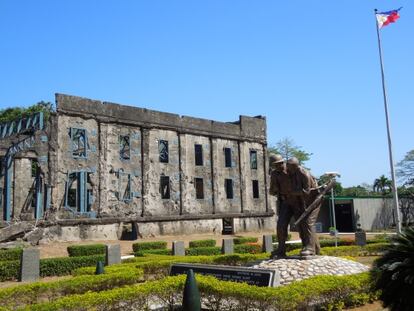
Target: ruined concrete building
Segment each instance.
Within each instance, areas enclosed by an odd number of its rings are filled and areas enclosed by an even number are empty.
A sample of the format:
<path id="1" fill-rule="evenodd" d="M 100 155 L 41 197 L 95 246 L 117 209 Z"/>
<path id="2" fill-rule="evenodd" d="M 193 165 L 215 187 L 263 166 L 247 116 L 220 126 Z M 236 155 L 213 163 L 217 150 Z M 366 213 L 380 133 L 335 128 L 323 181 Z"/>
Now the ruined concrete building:
<path id="1" fill-rule="evenodd" d="M 56 94 L 56 111 L 46 121 L 42 113 L 0 125 L 0 154 L 2 162 L 0 183 L 3 235 L 16 235 L 34 225 L 42 231 L 38 234 L 42 240 L 113 239 L 120 238 L 124 224 L 132 224 L 132 231 L 137 237 L 177 234 L 236 232 L 266 230 L 274 230 L 275 226 L 273 206 L 268 195 L 268 171 L 266 157 L 266 121 L 264 117 L 252 117 L 240 116 L 239 121 L 226 123 L 184 116 L 77 97 Z"/>

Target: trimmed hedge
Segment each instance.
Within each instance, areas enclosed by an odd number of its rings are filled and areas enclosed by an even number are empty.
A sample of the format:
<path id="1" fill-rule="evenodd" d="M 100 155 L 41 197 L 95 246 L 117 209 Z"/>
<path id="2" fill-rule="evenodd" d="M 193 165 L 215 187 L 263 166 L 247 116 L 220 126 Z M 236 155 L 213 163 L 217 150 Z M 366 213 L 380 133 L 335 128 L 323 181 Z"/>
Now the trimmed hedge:
<path id="1" fill-rule="evenodd" d="M 139 251 L 135 253 L 134 252 L 134 256 L 141 257 L 147 255 L 145 254 L 163 255 L 172 255 L 172 250 L 168 249 L 148 249 L 150 250 Z"/>
<path id="2" fill-rule="evenodd" d="M 364 246 L 351 245 L 349 246 L 327 247 L 321 248 L 321 255 L 332 256 L 342 257 L 347 256 L 355 257 L 370 256 L 376 256 L 380 254 L 385 251 L 389 243 L 376 243 L 374 244 L 368 244 Z M 294 249 L 290 251 L 289 250 L 288 255 L 296 255 L 299 253 L 299 249 Z"/>
<path id="3" fill-rule="evenodd" d="M 368 272 L 356 275 L 338 276 L 319 276 L 280 287 L 272 288 L 250 286 L 244 283 L 220 281 L 210 276 L 195 275 L 205 307 L 211 310 L 304 310 L 309 308 L 316 309 L 339 309 L 344 306 L 348 307 L 371 301 L 377 298 L 377 293 L 369 291 L 371 285 Z M 163 279 L 101 292 L 88 292 L 82 295 L 73 295 L 61 298 L 54 301 L 31 305 L 27 306 L 25 310 L 120 310 L 147 310 L 152 301 L 159 303 L 171 310 L 181 302 L 186 275 L 180 275 Z"/>
<path id="4" fill-rule="evenodd" d="M 41 303 L 46 298 L 50 301 L 67 295 L 80 294 L 90 291 L 95 291 L 97 292 L 127 285 L 132 285 L 142 280 L 143 273 L 142 269 L 124 269 L 120 272 L 111 274 L 104 274 L 93 276 L 88 275 L 73 277 L 73 278 L 51 282 L 38 282 L 0 289 L 0 305 L 5 308 L 12 309 L 26 305 Z"/>
<path id="5" fill-rule="evenodd" d="M 272 241 L 273 243 L 277 243 L 278 242 L 277 238 L 277 234 L 273 234 L 272 237 Z M 289 233 L 288 232 L 287 239 L 285 240 L 290 241 L 292 236 L 290 233 Z"/>
<path id="6" fill-rule="evenodd" d="M 262 252 L 262 246 L 258 244 L 253 244 L 240 244 L 234 245 L 234 252 L 236 253 L 245 254 L 243 253 L 257 254 Z"/>
<path id="7" fill-rule="evenodd" d="M 190 248 L 186 249 L 186 255 L 190 256 L 211 255 L 220 255 L 221 253 L 221 247 L 198 247 L 196 248 Z"/>
<path id="8" fill-rule="evenodd" d="M 167 247 L 167 242 L 163 241 L 156 241 L 154 242 L 145 242 L 135 243 L 132 245 L 134 253 L 147 250 L 162 249 L 166 249 Z"/>
<path id="9" fill-rule="evenodd" d="M 235 245 L 243 244 L 248 243 L 256 243 L 258 242 L 258 238 L 256 237 L 236 237 L 238 238 L 234 238 L 234 240 L 233 240 Z"/>
<path id="10" fill-rule="evenodd" d="M 69 246 L 67 247 L 67 251 L 70 257 L 88 256 L 97 255 L 105 255 L 106 251 L 106 247 L 105 244 L 91 244 L 87 245 L 75 245 Z"/>
<path id="11" fill-rule="evenodd" d="M 203 240 L 198 240 L 190 241 L 189 244 L 189 248 L 209 247 L 215 247 L 216 245 L 216 240 L 210 239 L 207 239 Z"/>
<path id="12" fill-rule="evenodd" d="M 96 266 L 97 261 L 104 261 L 106 256 L 98 255 L 93 256 L 73 257 L 49 258 L 40 260 L 40 277 L 51 276 L 56 276 L 69 275 L 74 270 L 81 267 L 90 266 Z M 18 279 L 20 270 L 20 260 L 13 261 L 8 261 L 0 262 L 0 281 L 13 280 Z"/>
<path id="13" fill-rule="evenodd" d="M 12 248 L 10 249 L 0 249 L 0 261 L 7 261 L 20 260 L 23 249 L 21 248 Z"/>

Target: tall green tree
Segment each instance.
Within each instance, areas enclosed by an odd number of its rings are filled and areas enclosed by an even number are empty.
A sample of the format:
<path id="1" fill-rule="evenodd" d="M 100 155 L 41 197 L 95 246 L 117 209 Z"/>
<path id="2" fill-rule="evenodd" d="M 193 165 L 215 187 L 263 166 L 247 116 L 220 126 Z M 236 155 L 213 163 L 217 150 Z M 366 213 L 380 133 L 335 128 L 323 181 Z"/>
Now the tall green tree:
<path id="1" fill-rule="evenodd" d="M 381 175 L 380 177 L 374 180 L 373 187 L 373 191 L 377 193 L 381 193 L 384 196 L 389 193 L 391 192 L 392 187 L 392 183 L 385 175 Z"/>
<path id="2" fill-rule="evenodd" d="M 25 108 L 21 107 L 12 107 L 4 109 L 0 109 L 0 123 L 2 122 L 6 122 L 15 120 L 20 118 L 25 117 L 37 112 L 43 111 L 46 121 L 49 117 L 50 113 L 54 110 L 53 107 L 52 103 L 43 101 L 41 101 L 31 106 Z"/>
<path id="3" fill-rule="evenodd" d="M 409 151 L 402 160 L 398 163 L 397 164 L 397 170 L 396 172 L 398 177 L 404 185 L 405 184 L 410 185 L 414 185 L 414 149 L 410 151 Z"/>
<path id="4" fill-rule="evenodd" d="M 277 142 L 276 145 L 272 146 L 273 147 L 268 148 L 268 151 L 272 153 L 276 153 L 282 155 L 284 159 L 288 159 L 292 157 L 296 157 L 299 160 L 300 164 L 303 164 L 309 160 L 312 154 L 303 150 L 301 146 L 296 145 L 293 139 L 286 137 Z"/>

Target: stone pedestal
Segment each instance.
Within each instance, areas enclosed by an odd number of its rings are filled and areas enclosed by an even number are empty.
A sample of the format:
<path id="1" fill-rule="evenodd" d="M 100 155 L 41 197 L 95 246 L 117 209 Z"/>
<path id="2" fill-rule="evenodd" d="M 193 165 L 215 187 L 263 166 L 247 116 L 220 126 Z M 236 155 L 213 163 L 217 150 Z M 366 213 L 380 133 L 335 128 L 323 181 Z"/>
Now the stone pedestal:
<path id="1" fill-rule="evenodd" d="M 21 256 L 19 281 L 22 282 L 33 281 L 37 281 L 40 276 L 40 253 L 39 249 L 31 248 L 28 249 L 24 249 Z"/>
<path id="2" fill-rule="evenodd" d="M 364 231 L 358 231 L 356 232 L 355 233 L 355 244 L 359 246 L 365 246 L 367 244 L 366 239 L 366 232 Z"/>
<path id="3" fill-rule="evenodd" d="M 222 246 L 222 254 L 233 254 L 234 252 L 234 243 L 233 239 L 223 239 Z"/>
<path id="4" fill-rule="evenodd" d="M 121 252 L 120 245 L 118 244 L 116 245 L 106 245 L 106 258 L 105 262 L 107 266 L 110 265 L 117 264 L 121 263 Z"/>
<path id="5" fill-rule="evenodd" d="M 175 256 L 185 256 L 185 249 L 184 242 L 182 241 L 173 241 L 172 244 L 172 254 Z"/>
<path id="6" fill-rule="evenodd" d="M 262 247 L 262 251 L 266 253 L 269 253 L 273 252 L 273 244 L 272 235 L 263 235 Z"/>

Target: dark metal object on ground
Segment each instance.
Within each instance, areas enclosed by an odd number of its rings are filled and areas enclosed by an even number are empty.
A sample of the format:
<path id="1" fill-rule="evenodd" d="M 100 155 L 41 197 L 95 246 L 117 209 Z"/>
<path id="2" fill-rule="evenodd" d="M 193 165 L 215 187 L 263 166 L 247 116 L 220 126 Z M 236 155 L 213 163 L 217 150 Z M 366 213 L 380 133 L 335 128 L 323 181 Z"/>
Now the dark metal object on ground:
<path id="1" fill-rule="evenodd" d="M 199 291 L 194 274 L 193 270 L 189 269 L 187 272 L 187 276 L 183 295 L 183 299 L 182 310 L 185 311 L 201 311 L 201 299 Z"/>

